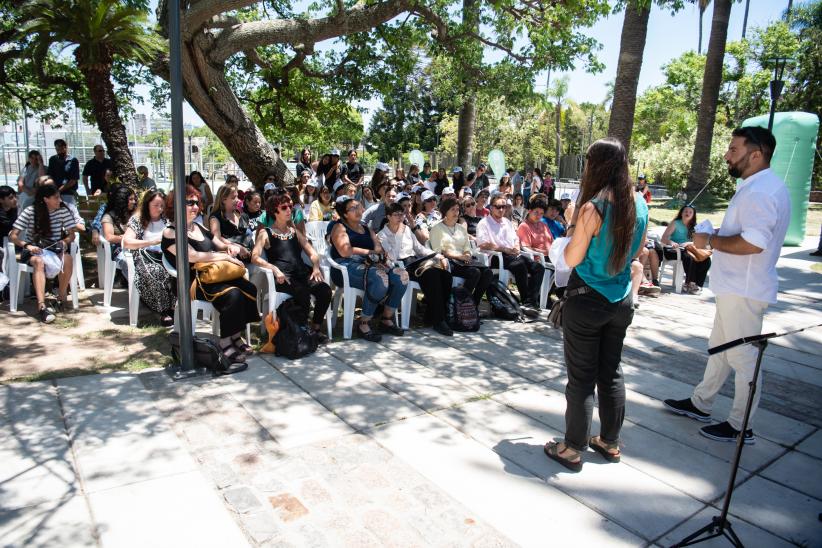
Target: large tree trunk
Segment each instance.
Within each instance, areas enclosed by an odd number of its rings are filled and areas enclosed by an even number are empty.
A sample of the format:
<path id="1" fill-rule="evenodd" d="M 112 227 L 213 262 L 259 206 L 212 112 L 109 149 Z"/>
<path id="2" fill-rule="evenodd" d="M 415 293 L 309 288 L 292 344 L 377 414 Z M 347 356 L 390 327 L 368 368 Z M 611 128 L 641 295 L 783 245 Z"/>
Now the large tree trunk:
<path id="1" fill-rule="evenodd" d="M 556 146 L 555 150 L 556 160 L 555 159 L 556 167 L 555 177 L 560 178 L 560 162 L 562 149 L 561 134 L 561 121 L 562 105 L 560 100 L 557 100 L 555 110 L 555 126 Z"/>
<path id="2" fill-rule="evenodd" d="M 475 97 L 466 98 L 460 109 L 458 122 L 457 157 L 457 164 L 467 170 L 472 166 L 473 156 L 473 145 L 475 125 Z"/>
<path id="3" fill-rule="evenodd" d="M 100 64 L 89 67 L 78 61 L 78 65 L 83 74 L 88 90 L 92 105 L 92 111 L 111 159 L 114 164 L 114 175 L 123 183 L 133 188 L 137 188 L 138 182 L 134 161 L 129 148 L 126 130 L 119 113 L 116 97 L 111 79 L 110 64 Z"/>
<path id="4" fill-rule="evenodd" d="M 702 41 L 703 35 L 703 22 L 704 10 L 701 6 L 699 9 L 699 18 L 698 41 L 698 49 L 696 53 L 701 54 Z"/>
<path id="5" fill-rule="evenodd" d="M 719 93 L 722 80 L 722 74 L 728 27 L 732 0 L 715 0 L 712 18 L 712 23 L 703 78 L 703 85 L 698 114 L 697 131 L 691 165 L 686 187 L 686 192 L 689 198 L 693 197 L 706 184 L 709 172 L 710 154 Z"/>
<path id="6" fill-rule="evenodd" d="M 650 10 L 638 8 L 635 2 L 631 1 L 627 4 L 621 37 L 620 52 L 608 130 L 608 136 L 619 139 L 629 151 L 634 118 L 637 91 L 647 33 L 647 29 Z"/>

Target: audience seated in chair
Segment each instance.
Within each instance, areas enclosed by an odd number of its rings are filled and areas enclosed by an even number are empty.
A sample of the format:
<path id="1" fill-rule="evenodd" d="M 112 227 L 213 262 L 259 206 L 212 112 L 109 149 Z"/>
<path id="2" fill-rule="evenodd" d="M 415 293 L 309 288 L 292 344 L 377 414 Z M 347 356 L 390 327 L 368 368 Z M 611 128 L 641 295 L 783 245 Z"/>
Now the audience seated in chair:
<path id="1" fill-rule="evenodd" d="M 401 303 L 407 284 L 407 275 L 404 270 L 397 268 L 389 268 L 385 265 L 382 247 L 375 233 L 361 223 L 363 211 L 361 204 L 357 200 L 344 195 L 336 201 L 335 208 L 340 220 L 331 228 L 331 258 L 348 270 L 350 286 L 364 291 L 362 310 L 357 330 L 361 337 L 372 342 L 381 341 L 381 334 L 370 327 L 370 321 L 380 303 L 385 301 L 381 320 L 378 325 L 379 331 L 395 335 L 402 335 L 403 331 L 394 321 L 395 312 Z M 331 275 L 335 285 L 342 286 L 342 275 L 336 270 L 332 270 Z"/>
<path id="2" fill-rule="evenodd" d="M 401 204 L 391 204 L 386 210 L 387 224 L 378 234 L 380 242 L 389 262 L 405 268 L 410 280 L 418 283 L 425 297 L 426 303 L 424 323 L 432 325 L 435 330 L 441 334 L 451 336 L 453 332 L 446 322 L 447 308 L 453 280 L 447 260 L 444 256 L 425 247 L 417 240 L 409 227 L 403 223 L 404 212 Z M 433 261 L 429 262 L 426 257 L 431 257 Z"/>
<path id="3" fill-rule="evenodd" d="M 122 254 L 122 240 L 128 222 L 137 209 L 137 197 L 134 191 L 125 185 L 115 185 L 109 192 L 106 208 L 101 219 L 102 235 L 111 247 L 111 257 L 117 264 L 117 269 L 121 271 L 122 275 L 127 276 L 126 261 Z"/>
<path id="4" fill-rule="evenodd" d="M 320 330 L 332 298 L 330 286 L 324 281 L 320 266 L 320 258 L 304 235 L 291 225 L 293 202 L 288 194 L 279 194 L 268 198 L 266 209 L 268 217 L 273 220 L 273 226 L 262 229 L 258 234 L 252 255 L 254 264 L 273 273 L 277 290 L 290 294 L 303 310 L 304 316 L 297 320 L 307 324 L 312 295 L 315 299 L 314 311 L 310 325 L 323 343 L 328 339 Z M 301 256 L 303 251 L 313 264 L 310 268 L 306 265 Z"/>
<path id="5" fill-rule="evenodd" d="M 432 227 L 431 232 L 430 244 L 433 251 L 440 253 L 449 260 L 452 275 L 464 279 L 463 287 L 472 293 L 475 304 L 479 305 L 488 287 L 493 282 L 493 273 L 490 268 L 475 260 L 472 254 L 470 241 L 466 226 L 459 222 L 460 205 L 457 199 L 453 197 L 444 197 L 439 204 L 439 208 L 442 215 L 442 221 Z"/>
<path id="6" fill-rule="evenodd" d="M 174 282 L 162 264 L 162 256 L 161 245 L 163 233 L 168 223 L 165 214 L 165 196 L 162 191 L 152 189 L 145 192 L 138 213 L 131 217 L 122 238 L 123 248 L 131 250 L 135 271 L 135 283 L 142 302 L 151 310 L 160 315 L 162 325 L 169 326 L 173 324 L 173 317 L 176 298 L 173 288 Z"/>
<path id="7" fill-rule="evenodd" d="M 210 302 L 220 314 L 220 336 L 219 345 L 226 358 L 234 363 L 243 363 L 252 349 L 248 342 L 243 340 L 241 335 L 247 324 L 260 321 L 256 300 L 257 290 L 251 282 L 244 278 L 240 278 L 225 282 L 205 284 L 197 282 L 193 266 L 197 263 L 207 263 L 221 261 L 232 262 L 239 266 L 245 266 L 234 256 L 235 251 L 218 240 L 203 226 L 194 222 L 200 213 L 201 195 L 192 185 L 186 185 L 186 200 L 182 205 L 186 210 L 187 233 L 189 246 L 186 251 L 192 268 L 190 273 L 193 287 L 191 298 Z M 174 227 L 170 225 L 163 233 L 161 247 L 167 261 L 175 265 L 177 252 Z"/>
<path id="8" fill-rule="evenodd" d="M 499 260 L 497 255 L 492 256 L 491 268 L 504 268 L 510 271 L 514 276 L 519 293 L 522 306 L 532 310 L 539 310 L 539 300 L 542 280 L 545 270 L 543 266 L 522 253 L 519 239 L 510 221 L 504 217 L 506 199 L 500 194 L 492 198 L 490 214 L 482 219 L 477 226 L 477 240 L 480 250 L 501 253 L 503 264 L 499 265 Z"/>
<path id="9" fill-rule="evenodd" d="M 215 197 L 215 203 L 209 221 L 210 230 L 216 240 L 220 241 L 226 248 L 231 248 L 234 255 L 246 263 L 251 260 L 251 251 L 254 246 L 254 234 L 249 228 L 249 216 L 239 211 L 236 206 L 237 202 L 237 188 L 227 184 L 219 188 Z"/>
<path id="10" fill-rule="evenodd" d="M 40 320 L 46 324 L 55 321 L 55 313 L 64 310 L 68 287 L 71 280 L 73 263 L 69 248 L 74 238 L 77 222 L 76 217 L 61 199 L 59 190 L 53 183 L 37 187 L 33 205 L 27 207 L 17 218 L 13 225 L 9 238 L 14 245 L 22 248 L 21 261 L 35 269 L 32 276 Z M 45 288 L 47 276 L 52 277 L 58 275 L 58 299 L 56 310 L 48 306 L 45 300 Z"/>
<path id="11" fill-rule="evenodd" d="M 682 207 L 666 229 L 661 238 L 663 248 L 657 252 L 661 261 L 663 255 L 668 261 L 676 258 L 675 248 L 682 248 L 680 254 L 685 274 L 685 284 L 683 291 L 693 294 L 700 294 L 712 262 L 710 258 L 700 262 L 693 260 L 683 247 L 692 241 L 694 229 L 697 223 L 696 209 L 691 204 Z"/>

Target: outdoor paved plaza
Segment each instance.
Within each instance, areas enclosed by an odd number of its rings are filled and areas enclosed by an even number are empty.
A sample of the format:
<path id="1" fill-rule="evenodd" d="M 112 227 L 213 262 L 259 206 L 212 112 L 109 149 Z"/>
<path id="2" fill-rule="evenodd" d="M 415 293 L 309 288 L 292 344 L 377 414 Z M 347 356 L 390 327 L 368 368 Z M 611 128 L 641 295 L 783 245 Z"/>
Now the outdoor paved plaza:
<path id="1" fill-rule="evenodd" d="M 572 474 L 543 455 L 542 445 L 564 432 L 564 373 L 561 335 L 542 321 L 526 324 L 486 321 L 480 333 L 443 337 L 426 328 L 376 345 L 359 340 L 333 342 L 305 360 L 288 361 L 268 355 L 253 358 L 247 371 L 231 377 L 172 383 L 163 371 L 106 374 L 0 386 L 0 546 L 206 547 L 261 546 L 667 546 L 707 523 L 719 510 L 735 445 L 711 441 L 698 434 L 699 423 L 664 411 L 662 399 L 687 397 L 703 372 L 714 306 L 708 290 L 701 297 L 666 293 L 656 300 L 644 299 L 627 337 L 623 365 L 628 393 L 622 464 L 611 464 L 589 450 L 582 473 Z M 775 340 L 766 353 L 762 402 L 753 427 L 759 441 L 745 450 L 731 511 L 733 526 L 747 547 L 822 546 L 822 413 L 822 328 Z M 822 274 L 811 271 L 807 247 L 783 249 L 780 302 L 767 311 L 765 331 L 786 330 L 822 322 Z M 714 418 L 725 420 L 734 387 L 730 379 L 717 402 Z"/>

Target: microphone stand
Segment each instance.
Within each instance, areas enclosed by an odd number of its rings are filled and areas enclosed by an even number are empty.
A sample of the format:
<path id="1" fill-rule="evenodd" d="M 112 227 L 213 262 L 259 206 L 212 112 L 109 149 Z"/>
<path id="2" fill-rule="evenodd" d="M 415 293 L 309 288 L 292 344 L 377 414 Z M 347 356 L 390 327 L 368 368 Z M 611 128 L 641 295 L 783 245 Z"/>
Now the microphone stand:
<path id="1" fill-rule="evenodd" d="M 822 326 L 822 323 L 781 333 L 770 333 L 745 337 L 719 345 L 708 350 L 710 356 L 744 344 L 751 344 L 759 349 L 753 376 L 749 386 L 749 392 L 742 426 L 737 438 L 736 450 L 732 463 L 730 476 L 720 515 L 713 518 L 708 524 L 676 543 L 670 548 L 678 548 L 698 544 L 717 537 L 726 537 L 736 548 L 744 548 L 743 544 L 736 534 L 727 518 L 743 449 L 744 443 L 744 434 L 748 428 L 749 421 L 762 359 L 769 340 L 775 338 L 782 337 L 816 327 Z"/>

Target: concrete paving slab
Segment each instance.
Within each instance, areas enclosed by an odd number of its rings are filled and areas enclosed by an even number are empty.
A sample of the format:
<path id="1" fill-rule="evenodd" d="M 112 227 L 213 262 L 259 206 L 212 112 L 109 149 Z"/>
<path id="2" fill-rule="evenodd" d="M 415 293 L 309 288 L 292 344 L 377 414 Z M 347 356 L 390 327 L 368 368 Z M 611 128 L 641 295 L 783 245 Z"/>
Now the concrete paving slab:
<path id="1" fill-rule="evenodd" d="M 185 546 L 211 547 L 247 546 L 248 542 L 221 502 L 219 497 L 199 471 L 195 471 L 132 484 L 90 494 L 89 500 L 103 546 L 131 547 L 160 546 L 174 547 Z"/>
<path id="2" fill-rule="evenodd" d="M 818 430 L 801 442 L 796 448 L 797 450 L 822 460 L 822 430 Z"/>
<path id="3" fill-rule="evenodd" d="M 434 370 L 440 375 L 454 380 L 463 384 L 480 393 L 496 393 L 527 382 L 524 378 L 480 359 L 469 356 L 452 347 L 442 343 L 431 337 L 423 337 L 413 345 L 403 338 L 387 337 L 380 344 L 406 357 Z"/>
<path id="4" fill-rule="evenodd" d="M 331 344 L 326 347 L 326 351 L 375 382 L 402 396 L 424 410 L 440 409 L 464 402 L 477 395 L 476 391 L 449 378 L 440 375 L 435 371 L 382 346 L 376 346 L 366 341 L 356 340 L 340 344 Z"/>
<path id="5" fill-rule="evenodd" d="M 61 452 L 32 454 L 25 454 L 16 451 L 0 450 L 0 511 L 11 511 L 29 506 L 37 505 L 71 497 L 79 493 L 80 488 L 71 459 L 69 448 L 66 444 Z"/>
<path id="6" fill-rule="evenodd" d="M 86 502 L 82 496 L 72 496 L 24 508 L 12 510 L 0 509 L 0 546 L 7 547 L 79 547 L 91 547 L 98 546 L 91 523 L 91 519 Z"/>
<path id="7" fill-rule="evenodd" d="M 677 439 L 676 432 L 670 432 L 671 436 L 665 436 L 637 424 L 630 419 L 633 406 L 629 405 L 627 418 L 621 434 L 622 462 L 655 478 L 705 503 L 709 503 L 723 494 L 727 483 L 728 465 L 726 461 L 684 444 Z M 565 427 L 564 417 L 566 402 L 563 394 L 543 386 L 532 386 L 510 391 L 493 398 L 546 425 L 558 432 L 563 432 Z M 592 436 L 598 432 L 598 421 L 595 414 L 592 426 Z M 743 471 L 739 477 L 740 481 L 749 474 Z"/>
<path id="8" fill-rule="evenodd" d="M 501 533 L 522 546 L 545 546 L 547 534 L 560 539 L 574 538 L 576 543 L 587 546 L 605 545 L 612 546 L 628 545 L 635 546 L 642 543 L 641 539 L 587 507 L 546 484 L 513 462 L 494 453 L 430 414 L 370 430 L 368 434 L 481 518 Z"/>
<path id="9" fill-rule="evenodd" d="M 347 425 L 300 388 L 260 358 L 249 359 L 249 369 L 242 373 L 231 376 L 231 382 L 225 386 L 225 393 L 236 401 L 265 428 L 278 445 L 284 449 L 334 438 L 352 433 L 353 429 Z"/>
<path id="10" fill-rule="evenodd" d="M 730 509 L 731 514 L 741 518 L 750 523 L 754 523 L 775 535 L 801 546 L 815 547 L 822 546 L 822 523 L 818 520 L 821 504 L 818 500 L 763 478 L 753 477 L 734 492 Z"/>
<path id="11" fill-rule="evenodd" d="M 441 411 L 436 414 L 498 454 L 560 489 L 571 497 L 600 512 L 622 526 L 647 540 L 652 540 L 675 526 L 683 515 L 690 515 L 705 505 L 665 483 L 626 464 L 609 464 L 591 451 L 583 456 L 584 463 L 582 473 L 570 474 L 560 465 L 544 456 L 543 445 L 554 438 L 562 439 L 561 431 L 549 427 L 491 399 L 468 403 L 458 408 Z M 632 503 L 625 504 L 629 497 Z"/>
<path id="12" fill-rule="evenodd" d="M 769 344 L 765 352 L 765 357 L 772 356 L 777 357 L 788 361 L 801 364 L 818 370 L 822 370 L 822 360 L 819 359 L 818 353 L 808 353 L 783 346 L 776 339 L 773 343 Z"/>
<path id="13" fill-rule="evenodd" d="M 790 451 L 760 473 L 760 475 L 782 485 L 811 496 L 822 501 L 822 461 L 813 457 L 808 456 L 801 452 Z"/>
<path id="14" fill-rule="evenodd" d="M 729 520 L 734 531 L 745 546 L 759 546 L 771 548 L 787 548 L 795 545 L 773 535 L 762 529 L 742 520 L 731 517 Z M 658 541 L 658 545 L 668 547 L 678 542 L 710 523 L 713 518 L 719 515 L 720 511 L 715 508 L 706 508 L 701 511 L 667 534 Z M 722 536 L 699 544 L 707 548 L 726 548 L 730 545 L 728 540 Z"/>
<path id="15" fill-rule="evenodd" d="M 309 393 L 322 389 L 331 389 L 344 391 L 358 384 L 371 382 L 367 377 L 349 367 L 343 362 L 323 350 L 319 350 L 313 354 L 296 360 L 290 360 L 269 354 L 260 354 L 261 358 L 269 363 L 303 389 Z"/>

